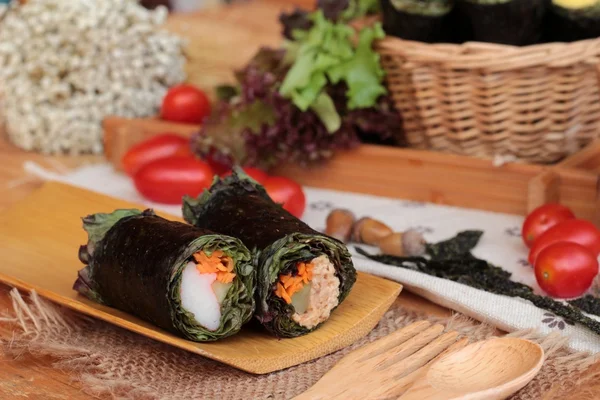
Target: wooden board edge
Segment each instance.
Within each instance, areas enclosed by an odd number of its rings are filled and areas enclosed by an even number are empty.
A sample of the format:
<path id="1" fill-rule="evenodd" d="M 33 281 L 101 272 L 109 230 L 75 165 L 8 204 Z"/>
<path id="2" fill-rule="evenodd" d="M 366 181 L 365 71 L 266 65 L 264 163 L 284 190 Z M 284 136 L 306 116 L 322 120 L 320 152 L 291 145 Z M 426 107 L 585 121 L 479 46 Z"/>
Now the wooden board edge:
<path id="1" fill-rule="evenodd" d="M 600 140 L 595 140 L 578 152 L 571 155 L 558 163 L 558 166 L 563 167 L 581 169 L 592 172 L 600 173 Z"/>
<path id="2" fill-rule="evenodd" d="M 528 184 L 527 212 L 530 212 L 542 205 L 550 203 L 556 203 L 560 202 L 560 190 L 561 178 L 559 174 L 552 170 L 546 170 L 530 180 Z"/>
<path id="3" fill-rule="evenodd" d="M 0 273 L 0 283 L 27 293 L 34 291 L 39 295 L 57 305 L 110 324 L 114 326 L 142 336 L 198 355 L 216 361 L 245 372 L 257 375 L 262 375 L 275 372 L 314 360 L 332 353 L 352 344 L 364 337 L 374 328 L 402 291 L 403 286 L 399 283 L 373 275 L 359 272 L 359 275 L 367 275 L 371 278 L 385 280 L 396 285 L 395 291 L 391 291 L 387 299 L 375 308 L 364 318 L 357 322 L 357 328 L 345 331 L 333 341 L 329 341 L 325 349 L 315 348 L 290 361 L 281 362 L 272 367 L 267 367 L 262 363 L 251 360 L 243 359 L 237 360 L 229 358 L 223 358 L 203 350 L 190 341 L 170 341 L 172 334 L 155 327 L 146 327 L 147 323 L 141 320 L 136 324 L 120 317 L 121 322 L 115 323 L 115 316 L 98 308 L 96 304 L 86 306 L 85 301 L 66 298 L 44 289 L 4 274 Z"/>
<path id="4" fill-rule="evenodd" d="M 383 302 L 361 321 L 359 326 L 353 330 L 348 330 L 338 336 L 335 341 L 330 341 L 331 346 L 329 346 L 324 350 L 305 352 L 302 357 L 291 362 L 281 364 L 281 367 L 275 369 L 271 368 L 263 368 L 262 365 L 255 365 L 251 370 L 246 371 L 259 375 L 265 374 L 282 370 L 288 368 L 326 356 L 349 346 L 368 335 L 376 326 L 398 297 L 403 289 L 403 286 L 399 283 L 395 282 L 398 286 L 396 291 L 390 294 L 387 301 Z M 385 279 L 373 275 L 371 275 L 378 278 Z"/>
<path id="5" fill-rule="evenodd" d="M 520 215 L 524 215 L 542 201 L 557 200 L 557 193 L 566 194 L 566 204 L 584 218 L 595 219 L 596 195 L 597 173 L 560 165 L 539 165 L 519 163 L 509 163 L 498 166 L 490 160 L 452 154 L 408 148 L 362 144 L 356 149 L 338 152 L 334 157 L 323 164 L 302 167 L 295 165 L 283 165 L 270 172 L 291 178 L 306 186 L 412 200 L 453 206 Z M 128 119 L 111 117 L 105 120 L 105 140 L 109 143 L 119 143 L 108 150 L 109 160 L 115 167 L 120 168 L 120 158 L 132 141 L 150 137 L 167 129 L 189 137 L 201 127 L 182 124 L 166 123 L 155 118 Z"/>
<path id="6" fill-rule="evenodd" d="M 385 294 L 361 319 L 357 319 L 351 327 L 337 335 L 335 340 L 329 340 L 296 358 L 277 363 L 273 363 L 274 367 L 266 367 L 247 358 L 222 357 L 198 347 L 197 343 L 176 337 L 172 334 L 136 317 L 121 311 L 107 307 L 111 311 L 103 310 L 104 306 L 95 303 L 79 295 L 73 297 L 65 296 L 7 275 L 0 272 L 0 282 L 26 292 L 36 291 L 38 295 L 58 305 L 82 314 L 110 324 L 114 326 L 169 345 L 219 362 L 249 373 L 258 375 L 274 372 L 316 359 L 336 351 L 355 342 L 369 333 L 376 325 L 398 296 L 403 288 L 402 284 L 379 276 L 358 271 L 358 279 L 366 280 L 364 284 L 366 288 L 371 287 L 374 280 L 380 281 L 385 289 Z M 115 199 L 113 197 L 98 193 L 60 182 L 48 181 L 39 188 L 28 195 L 24 201 L 0 212 L 0 222 L 7 215 L 23 207 L 27 208 L 31 202 L 35 202 L 38 196 L 53 196 L 53 190 L 65 190 L 89 193 L 97 197 L 103 197 L 109 199 Z M 176 217 L 163 213 L 163 217 L 175 220 L 181 220 Z M 125 315 L 134 320 L 128 320 Z"/>
<path id="7" fill-rule="evenodd" d="M 201 125 L 175 123 L 162 120 L 158 118 L 139 118 L 133 119 L 118 117 L 107 117 L 102 121 L 103 133 L 104 154 L 107 160 L 118 170 L 122 170 L 122 166 L 121 161 L 128 149 L 137 144 L 159 134 L 166 133 L 174 133 L 188 138 L 200 130 Z"/>

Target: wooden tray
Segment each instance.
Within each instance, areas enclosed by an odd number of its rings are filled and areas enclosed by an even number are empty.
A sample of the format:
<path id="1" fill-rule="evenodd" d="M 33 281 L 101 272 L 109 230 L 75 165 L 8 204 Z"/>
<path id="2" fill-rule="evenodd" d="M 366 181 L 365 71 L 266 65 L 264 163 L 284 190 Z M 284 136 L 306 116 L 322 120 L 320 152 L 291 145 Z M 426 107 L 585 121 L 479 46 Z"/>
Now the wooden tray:
<path id="1" fill-rule="evenodd" d="M 244 328 L 238 335 L 213 343 L 197 343 L 179 338 L 137 318 L 115 309 L 97 304 L 80 295 L 71 288 L 82 265 L 77 256 L 78 246 L 86 241 L 86 235 L 81 226 L 81 217 L 94 212 L 108 212 L 117 208 L 144 207 L 63 184 L 49 182 L 24 200 L 0 214 L 0 252 L 2 259 L 0 266 L 0 281 L 20 289 L 33 290 L 53 301 L 80 312 L 154 339 L 224 363 L 251 373 L 262 374 L 279 370 L 320 357 L 345 347 L 368 334 L 395 300 L 402 289 L 400 284 L 360 272 L 357 281 L 349 296 L 334 312 L 331 317 L 320 329 L 303 337 L 279 340 L 261 331 Z"/>
<path id="2" fill-rule="evenodd" d="M 290 177 L 305 185 L 326 188 L 478 209 L 524 215 L 533 208 L 548 202 L 560 202 L 572 208 L 578 217 L 588 219 L 600 225 L 598 194 L 599 170 L 589 171 L 578 168 L 591 164 L 600 157 L 593 157 L 600 152 L 600 144 L 593 144 L 588 148 L 557 165 L 547 166 L 513 163 L 495 166 L 492 161 L 437 152 L 370 145 L 362 145 L 356 150 L 338 153 L 333 159 L 321 166 L 306 168 L 290 165 L 278 168 L 275 173 Z M 107 118 L 104 122 L 105 153 L 109 161 L 119 169 L 122 156 L 130 146 L 159 133 L 174 132 L 187 136 L 198 131 L 200 127 L 149 119 Z"/>

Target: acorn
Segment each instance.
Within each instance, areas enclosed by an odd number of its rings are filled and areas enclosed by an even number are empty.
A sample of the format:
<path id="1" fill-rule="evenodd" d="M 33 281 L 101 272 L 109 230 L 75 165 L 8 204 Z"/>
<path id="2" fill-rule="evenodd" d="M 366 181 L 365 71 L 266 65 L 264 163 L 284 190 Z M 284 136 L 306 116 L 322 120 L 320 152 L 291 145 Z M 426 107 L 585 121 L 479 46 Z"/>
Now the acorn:
<path id="1" fill-rule="evenodd" d="M 352 228 L 352 241 L 358 243 L 363 243 L 369 245 L 377 245 L 379 241 L 393 233 L 393 231 L 390 227 L 379 221 L 369 217 L 364 217 L 357 221 Z"/>
<path id="2" fill-rule="evenodd" d="M 327 215 L 325 234 L 343 242 L 346 243 L 350 240 L 351 233 L 355 220 L 355 216 L 351 211 L 344 209 L 334 209 Z"/>
<path id="3" fill-rule="evenodd" d="M 401 257 L 410 257 L 421 256 L 425 254 L 427 242 L 426 241 L 422 234 L 415 230 L 410 229 L 404 232 L 396 232 L 389 235 L 384 238 L 378 243 L 380 251 L 384 254 Z"/>

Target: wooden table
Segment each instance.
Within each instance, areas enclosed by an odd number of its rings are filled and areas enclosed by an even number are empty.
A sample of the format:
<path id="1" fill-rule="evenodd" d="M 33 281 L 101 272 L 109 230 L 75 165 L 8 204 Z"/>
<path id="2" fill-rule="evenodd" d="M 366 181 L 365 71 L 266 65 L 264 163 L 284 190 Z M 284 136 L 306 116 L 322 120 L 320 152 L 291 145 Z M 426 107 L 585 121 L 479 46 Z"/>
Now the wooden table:
<path id="1" fill-rule="evenodd" d="M 252 3 L 236 5 L 226 8 L 210 10 L 194 15 L 173 16 L 168 24 L 170 30 L 179 32 L 185 35 L 192 23 L 196 26 L 201 25 L 202 30 L 194 29 L 195 36 L 202 32 L 206 38 L 198 37 L 196 41 L 205 41 L 203 46 L 190 49 L 190 56 L 203 61 L 206 67 L 199 71 L 188 71 L 191 79 L 195 83 L 209 88 L 219 82 L 231 80 L 233 68 L 239 67 L 262 45 L 276 45 L 280 39 L 277 17 L 282 7 L 289 8 L 295 5 L 311 5 L 314 0 L 268 0 L 256 1 Z M 0 399 L 89 399 L 94 397 L 84 393 L 80 384 L 74 382 L 68 374 L 51 368 L 49 359 L 34 362 L 11 359 L 0 355 Z M 96 163 L 105 161 L 102 156 L 85 156 L 73 157 L 59 156 L 51 157 L 21 151 L 10 144 L 0 131 L 0 212 L 26 196 L 41 185 L 41 181 L 27 175 L 23 169 L 23 162 L 33 161 L 47 168 L 61 167 L 66 169 L 76 167 L 88 163 Z M 451 311 L 436 305 L 422 298 L 404 291 L 397 301 L 404 307 L 421 311 L 430 315 L 449 316 Z M 0 284 L 0 313 L 8 312 L 12 307 L 7 294 L 10 288 Z M 7 326 L 0 326 L 0 335 L 7 338 L 11 333 Z M 229 32 L 227 36 L 217 34 L 225 30 Z"/>
<path id="2" fill-rule="evenodd" d="M 185 34 L 189 23 L 203 24 L 207 37 L 216 38 L 216 42 L 211 44 L 207 52 L 192 48 L 190 56 L 205 59 L 207 68 L 202 71 L 189 71 L 192 81 L 207 88 L 219 82 L 231 80 L 232 69 L 243 64 L 261 44 L 274 46 L 279 40 L 279 28 L 277 24 L 277 16 L 283 4 L 287 8 L 292 4 L 313 3 L 305 0 L 292 1 L 261 1 L 251 5 L 233 6 L 227 10 L 221 9 L 210 10 L 193 16 L 178 16 L 169 22 L 170 29 Z M 15 360 L 0 356 L 0 399 L 89 399 L 94 397 L 82 392 L 81 386 L 73 381 L 69 374 L 51 368 L 49 359 L 35 362 Z M 23 151 L 9 144 L 4 134 L 0 134 L 0 212 L 40 187 L 42 181 L 26 174 L 23 168 L 24 161 L 33 161 L 46 168 L 54 169 L 58 166 L 67 169 L 90 163 L 104 162 L 104 158 L 100 156 L 81 156 L 77 157 L 57 156 L 51 157 Z M 398 301 L 409 308 L 422 310 L 434 315 L 449 315 L 450 311 L 404 291 Z M 7 294 L 10 288 L 0 284 L 0 313 L 8 312 L 11 308 L 11 303 Z M 215 30 L 223 30 L 223 23 L 234 33 L 226 38 L 214 35 Z M 217 46 L 227 47 L 229 56 L 217 55 Z M 9 328 L 0 326 L 0 334 L 7 338 L 11 333 Z M 237 52 L 235 44 L 237 40 L 244 40 L 244 48 Z M 260 19 L 249 18 L 253 13 L 262 15 Z M 248 30 L 253 33 L 250 40 L 247 35 Z"/>
<path id="3" fill-rule="evenodd" d="M 4 400 L 25 398 L 40 399 L 86 399 L 95 398 L 82 392 L 80 385 L 71 381 L 71 377 L 67 374 L 49 367 L 51 360 L 47 360 L 34 363 L 29 361 L 16 361 L 0 356 L 0 399 Z M 0 140 L 0 187 L 3 194 L 0 198 L 0 212 L 26 196 L 41 185 L 42 181 L 27 176 L 22 166 L 25 161 L 33 161 L 48 168 L 52 168 L 59 164 L 67 168 L 74 167 L 88 163 L 104 162 L 103 156 L 63 157 L 48 157 L 37 154 L 25 152 L 16 148 L 7 142 L 4 136 Z M 431 315 L 448 316 L 451 312 L 424 299 L 404 291 L 399 297 L 398 302 L 409 309 L 415 309 L 426 312 Z M 0 313 L 7 313 L 11 308 L 11 303 L 7 294 L 10 288 L 0 283 Z M 0 327 L 0 334 L 7 339 L 11 333 L 8 329 Z M 3 189 L 8 185 L 9 189 Z"/>

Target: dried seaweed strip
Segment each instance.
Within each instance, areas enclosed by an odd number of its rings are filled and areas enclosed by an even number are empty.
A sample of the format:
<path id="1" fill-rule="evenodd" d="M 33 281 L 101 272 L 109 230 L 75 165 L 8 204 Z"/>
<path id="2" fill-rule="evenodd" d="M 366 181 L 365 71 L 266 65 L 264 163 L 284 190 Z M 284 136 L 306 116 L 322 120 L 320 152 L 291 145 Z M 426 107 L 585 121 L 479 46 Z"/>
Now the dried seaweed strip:
<path id="1" fill-rule="evenodd" d="M 431 258 L 417 257 L 399 257 L 387 255 L 372 255 L 360 248 L 356 248 L 358 253 L 372 260 L 389 265 L 413 270 L 437 277 L 449 280 L 492 293 L 512 297 L 518 297 L 529 301 L 537 307 L 551 312 L 572 324 L 578 323 L 600 335 L 600 322 L 586 316 L 576 307 L 585 305 L 583 300 L 571 302 L 566 304 L 544 296 L 536 295 L 531 287 L 521 283 L 512 281 L 510 272 L 475 257 L 469 251 L 476 246 L 483 232 L 477 231 L 468 231 L 460 233 L 452 239 L 428 246 L 428 252 Z M 584 311 L 600 311 L 600 308 L 590 308 Z M 588 305 L 592 303 L 588 300 Z"/>

